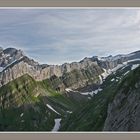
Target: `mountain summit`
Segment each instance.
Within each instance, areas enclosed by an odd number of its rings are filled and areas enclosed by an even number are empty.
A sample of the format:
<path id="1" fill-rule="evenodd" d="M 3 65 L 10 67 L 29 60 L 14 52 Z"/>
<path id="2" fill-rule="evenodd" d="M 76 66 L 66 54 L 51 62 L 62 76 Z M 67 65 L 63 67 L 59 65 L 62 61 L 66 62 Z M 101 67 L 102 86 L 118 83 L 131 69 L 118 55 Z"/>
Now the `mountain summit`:
<path id="1" fill-rule="evenodd" d="M 87 131 L 108 130 L 129 130 L 140 129 L 134 125 L 134 129 L 129 127 L 124 127 L 126 120 L 123 120 L 122 126 L 118 127 L 119 123 L 113 126 L 108 123 L 110 122 L 114 123 L 114 117 L 118 121 L 122 118 L 114 114 L 122 112 L 115 110 L 115 107 L 119 108 L 120 104 L 123 104 L 123 96 L 128 97 L 127 90 L 124 88 L 126 84 L 123 79 L 131 83 L 136 82 L 132 75 L 136 72 L 138 74 L 134 77 L 140 76 L 138 70 L 140 63 L 140 51 L 133 52 L 129 54 L 103 57 L 94 56 L 90 58 L 85 57 L 84 59 L 79 62 L 65 63 L 61 65 L 56 65 L 40 64 L 26 56 L 23 51 L 13 48 L 0 49 L 0 130 L 44 130 L 48 131 L 55 130 L 57 124 L 59 124 L 58 130 L 63 131 L 71 131 L 77 130 L 81 131 L 89 130 Z M 138 94 L 138 90 L 131 89 L 132 94 L 135 90 Z M 138 78 L 136 85 L 139 90 Z M 123 89 L 127 93 L 124 95 Z M 125 112 L 125 107 L 121 109 Z M 127 86 L 132 87 L 128 83 Z"/>
<path id="2" fill-rule="evenodd" d="M 60 89 L 58 90 L 62 91 L 66 88 L 71 88 L 75 89 L 83 87 L 91 84 L 101 82 L 98 80 L 101 80 L 100 75 L 110 70 L 110 71 L 118 67 L 118 66 L 122 66 L 126 63 L 133 60 L 140 59 L 140 51 L 134 52 L 130 54 L 126 55 L 121 55 L 105 57 L 99 58 L 100 57 L 85 58 L 79 62 L 67 63 L 66 63 L 62 65 L 42 65 L 36 62 L 23 54 L 23 52 L 14 48 L 8 48 L 0 52 L 0 71 L 1 69 L 0 76 L 0 86 L 4 85 L 13 80 L 25 74 L 28 74 L 36 80 L 41 81 L 45 79 L 50 79 L 54 81 L 55 79 L 59 79 L 60 82 L 55 87 L 55 89 Z"/>

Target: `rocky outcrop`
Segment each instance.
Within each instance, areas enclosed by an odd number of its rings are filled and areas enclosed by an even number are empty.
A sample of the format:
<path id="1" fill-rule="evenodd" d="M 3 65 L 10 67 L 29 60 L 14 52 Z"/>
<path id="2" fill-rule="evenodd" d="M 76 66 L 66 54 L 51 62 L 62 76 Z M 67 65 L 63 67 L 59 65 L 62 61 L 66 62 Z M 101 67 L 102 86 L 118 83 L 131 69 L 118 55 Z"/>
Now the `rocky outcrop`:
<path id="1" fill-rule="evenodd" d="M 52 84 L 52 88 L 53 88 L 60 91 L 64 91 L 65 89 L 66 88 L 77 89 L 81 87 L 83 87 L 94 84 L 99 84 L 100 82 L 100 80 L 99 75 L 104 72 L 103 71 L 98 65 L 93 64 L 93 65 L 87 67 L 82 69 L 75 69 L 70 72 L 63 73 L 63 75 L 59 77 L 55 76 L 53 76 L 49 79 L 48 80 L 48 84 L 49 82 L 51 86 Z"/>
<path id="2" fill-rule="evenodd" d="M 81 87 L 91 84 L 96 83 L 96 84 L 100 83 L 100 80 L 99 75 L 100 75 L 105 71 L 102 69 L 112 69 L 118 65 L 131 59 L 133 59 L 140 58 L 140 52 L 136 52 L 132 54 L 128 55 L 120 55 L 113 57 L 113 56 L 98 58 L 100 57 L 84 58 L 81 62 L 66 63 L 62 65 L 49 65 L 45 64 L 41 65 L 33 60 L 25 56 L 21 50 L 19 50 L 12 48 L 7 48 L 9 49 L 1 50 L 0 55 L 0 86 L 4 85 L 13 80 L 25 74 L 28 74 L 35 79 L 35 80 L 40 81 L 47 79 L 51 82 L 53 87 L 56 89 L 60 90 L 60 91 L 65 89 L 66 87 L 70 87 L 75 89 Z"/>
<path id="3" fill-rule="evenodd" d="M 31 63 L 31 61 L 29 58 L 25 57 L 17 61 L 13 64 L 9 66 L 0 73 L 0 76 L 1 86 L 25 74 L 28 74 L 36 80 L 39 81 L 41 81 L 45 79 L 50 79 L 54 84 L 56 79 L 59 79 L 60 81 L 61 82 L 57 83 L 58 86 L 54 89 L 60 88 L 61 90 L 60 85 L 62 84 L 64 88 L 69 86 L 77 88 L 80 86 L 85 85 L 89 80 L 90 79 L 95 79 L 95 82 L 99 80 L 97 76 L 104 72 L 103 71 L 96 63 L 92 62 L 83 62 L 79 63 L 63 64 L 62 66 L 56 65 L 41 67 L 43 66 L 36 64 L 38 63 Z M 89 73 L 91 77 L 88 76 Z M 87 74 L 86 72 L 87 70 Z M 85 76 L 84 74 L 85 72 Z"/>
<path id="4" fill-rule="evenodd" d="M 107 117 L 104 126 L 104 131 L 139 131 L 140 129 L 140 67 L 139 67 L 131 73 L 130 74 L 129 76 L 125 78 L 118 90 L 114 99 L 112 103 L 109 104 L 108 108 Z"/>

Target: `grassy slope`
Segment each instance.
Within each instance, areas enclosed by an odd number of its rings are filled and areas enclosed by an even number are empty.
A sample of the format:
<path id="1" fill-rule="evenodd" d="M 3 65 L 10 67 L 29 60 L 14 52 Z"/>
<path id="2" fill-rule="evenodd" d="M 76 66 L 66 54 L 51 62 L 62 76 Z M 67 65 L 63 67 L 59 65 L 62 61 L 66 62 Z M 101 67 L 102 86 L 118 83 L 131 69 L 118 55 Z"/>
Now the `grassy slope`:
<path id="1" fill-rule="evenodd" d="M 54 118 L 61 118 L 65 117 L 68 113 L 65 111 L 72 111 L 76 109 L 79 106 L 77 102 L 73 101 L 72 101 L 61 94 L 55 91 L 49 87 L 47 81 L 45 80 L 41 82 L 37 82 L 32 78 L 28 75 L 23 75 L 25 76 L 20 77 L 4 86 L 0 88 L 0 100 L 1 98 L 0 105 L 0 130 L 17 130 L 15 131 L 22 130 L 27 130 L 25 131 L 34 130 L 42 130 L 46 131 L 52 129 L 54 125 Z M 57 114 L 47 107 L 46 104 L 48 104 L 52 106 L 55 110 L 61 114 L 59 115 Z M 23 117 L 22 115 L 23 112 Z"/>

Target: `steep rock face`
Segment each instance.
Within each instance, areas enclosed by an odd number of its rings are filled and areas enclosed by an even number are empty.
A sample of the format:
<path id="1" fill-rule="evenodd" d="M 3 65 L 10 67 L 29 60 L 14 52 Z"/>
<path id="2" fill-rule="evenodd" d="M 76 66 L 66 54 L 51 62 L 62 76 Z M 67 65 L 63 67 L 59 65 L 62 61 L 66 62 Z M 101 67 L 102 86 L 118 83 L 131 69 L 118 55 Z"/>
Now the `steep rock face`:
<path id="1" fill-rule="evenodd" d="M 59 85 L 61 85 L 62 82 L 62 86 L 65 87 L 64 85 L 66 85 L 66 87 L 73 86 L 73 87 L 77 88 L 81 85 L 85 85 L 86 81 L 87 82 L 94 77 L 96 81 L 100 79 L 97 79 L 98 75 L 102 73 L 103 71 L 96 63 L 92 62 L 91 63 L 87 62 L 83 63 L 79 63 L 65 64 L 61 66 L 47 66 L 42 68 L 42 66 L 37 64 L 32 65 L 32 64 L 28 63 L 30 62 L 28 58 L 23 58 L 11 66 L 7 67 L 4 71 L 0 73 L 0 76 L 1 86 L 27 73 L 28 74 L 36 80 L 39 81 L 46 79 L 50 79 L 51 81 L 55 81 L 52 83 L 55 83 L 56 78 L 61 80 L 60 81 L 59 83 L 57 83 L 59 88 L 63 90 Z M 88 76 L 88 72 L 89 73 L 91 77 Z M 85 76 L 82 74 L 86 73 Z M 87 74 L 86 72 L 87 70 Z"/>
<path id="2" fill-rule="evenodd" d="M 104 131 L 136 131 L 140 130 L 140 67 L 138 68 L 129 74 L 129 76 L 124 79 L 120 86 L 112 103 L 109 104 L 108 108 L 107 117 L 104 126 Z"/>
<path id="3" fill-rule="evenodd" d="M 67 88 L 75 89 L 86 86 L 93 84 L 99 84 L 100 82 L 99 75 L 104 72 L 103 71 L 98 65 L 94 65 L 94 64 L 92 65 L 82 69 L 75 69 L 70 72 L 65 73 L 64 72 L 62 76 L 58 77 L 57 76 L 53 76 L 49 79 L 48 80 L 48 81 L 52 86 L 54 89 L 61 91 L 64 91 L 66 87 Z"/>
<path id="4" fill-rule="evenodd" d="M 0 86 L 4 85 L 13 80 L 25 74 L 28 74 L 36 80 L 41 81 L 45 79 L 48 79 L 54 88 L 63 92 L 66 87 L 70 87 L 74 89 L 88 85 L 95 83 L 97 84 L 100 83 L 101 78 L 99 78 L 99 74 L 100 75 L 104 72 L 103 68 L 107 70 L 112 69 L 125 62 L 129 60 L 136 59 L 140 58 L 140 53 L 139 51 L 128 55 L 123 55 L 111 56 L 99 58 L 100 57 L 84 58 L 81 62 L 66 63 L 62 65 L 49 65 L 45 64 L 41 65 L 33 60 L 25 56 L 21 50 L 19 50 L 12 48 L 7 48 L 9 49 L 1 50 L 0 55 Z"/>

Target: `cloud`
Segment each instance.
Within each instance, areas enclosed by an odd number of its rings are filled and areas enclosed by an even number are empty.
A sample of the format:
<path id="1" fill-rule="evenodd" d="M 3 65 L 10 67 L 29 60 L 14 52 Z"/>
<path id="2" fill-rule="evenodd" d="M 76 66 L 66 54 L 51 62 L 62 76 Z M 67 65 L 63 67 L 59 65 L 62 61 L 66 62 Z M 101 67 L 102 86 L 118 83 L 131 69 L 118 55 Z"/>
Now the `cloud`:
<path id="1" fill-rule="evenodd" d="M 78 61 L 85 57 L 96 55 L 102 56 L 111 55 L 109 54 L 115 55 L 119 53 L 127 53 L 138 50 L 140 49 L 140 9 L 30 9 L 12 9 L 11 10 L 5 9 L 0 9 L 0 42 L 1 46 L 5 47 L 14 46 L 23 49 L 29 56 L 42 63 L 47 63 L 60 64 L 66 62 Z"/>

